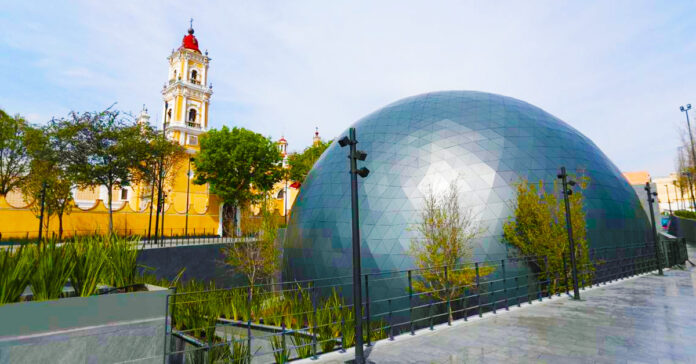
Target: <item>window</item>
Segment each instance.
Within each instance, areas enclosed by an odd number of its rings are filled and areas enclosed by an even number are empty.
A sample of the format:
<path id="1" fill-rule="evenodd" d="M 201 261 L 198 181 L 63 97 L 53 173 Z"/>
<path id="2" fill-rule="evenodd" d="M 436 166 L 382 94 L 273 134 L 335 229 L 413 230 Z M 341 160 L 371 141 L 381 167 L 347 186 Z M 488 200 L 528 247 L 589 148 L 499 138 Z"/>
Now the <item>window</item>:
<path id="1" fill-rule="evenodd" d="M 126 189 L 121 189 L 121 200 L 127 200 L 128 198 L 128 190 Z"/>
<path id="2" fill-rule="evenodd" d="M 167 121 L 171 121 L 172 113 L 172 109 L 170 108 L 167 112 Z"/>
<path id="3" fill-rule="evenodd" d="M 189 136 L 189 143 L 187 144 L 192 145 L 197 145 L 197 137 L 195 136 Z"/>
<path id="4" fill-rule="evenodd" d="M 191 109 L 190 108 L 189 113 L 188 121 L 193 123 L 194 122 L 196 121 L 196 117 L 197 113 L 195 109 Z"/>
<path id="5" fill-rule="evenodd" d="M 281 189 L 278 193 L 277 195 L 277 199 L 283 199 L 284 197 L 284 190 Z"/>
<path id="6" fill-rule="evenodd" d="M 196 70 L 192 70 L 191 75 L 191 79 L 192 81 L 196 81 L 197 79 L 197 72 Z"/>

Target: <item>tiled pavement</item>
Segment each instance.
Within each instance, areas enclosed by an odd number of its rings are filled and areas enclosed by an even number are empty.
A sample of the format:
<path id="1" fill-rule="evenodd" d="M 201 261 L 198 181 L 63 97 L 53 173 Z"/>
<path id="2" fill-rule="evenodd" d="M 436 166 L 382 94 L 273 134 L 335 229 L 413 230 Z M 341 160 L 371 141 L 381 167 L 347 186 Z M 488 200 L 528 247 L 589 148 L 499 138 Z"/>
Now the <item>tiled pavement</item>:
<path id="1" fill-rule="evenodd" d="M 386 363 L 567 363 L 696 363 L 696 269 L 687 264 L 687 269 L 666 270 L 663 278 L 654 273 L 627 279 L 596 288 L 581 291 L 581 301 L 575 301 L 563 296 L 504 312 L 465 322 L 457 322 L 451 327 L 442 325 L 433 330 L 422 330 L 414 336 L 400 335 L 392 342 L 383 340 L 366 349 L 369 362 Z M 331 353 L 321 356 L 311 363 L 342 363 L 353 358 L 353 350 L 343 353 Z M 690 255 L 694 261 L 694 249 L 690 249 Z"/>

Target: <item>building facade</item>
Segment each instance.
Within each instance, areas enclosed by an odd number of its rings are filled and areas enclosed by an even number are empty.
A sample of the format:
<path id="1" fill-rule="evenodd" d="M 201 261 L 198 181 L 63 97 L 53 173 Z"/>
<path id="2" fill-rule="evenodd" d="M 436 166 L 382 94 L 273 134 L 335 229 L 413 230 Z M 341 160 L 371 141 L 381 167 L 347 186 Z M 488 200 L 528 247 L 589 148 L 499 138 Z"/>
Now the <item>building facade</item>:
<path id="1" fill-rule="evenodd" d="M 210 193 L 209 185 L 194 185 L 195 165 L 191 160 L 199 150 L 199 136 L 209 130 L 209 108 L 213 89 L 208 77 L 210 58 L 207 51 L 201 52 L 192 26 L 183 38 L 180 47 L 173 50 L 167 58 L 168 64 L 167 82 L 163 86 L 162 125 L 157 125 L 169 139 L 183 146 L 189 157 L 182 160 L 172 168 L 173 177 L 163 188 L 164 213 L 159 222 L 154 222 L 157 199 L 152 187 L 138 184 L 114 189 L 112 205 L 115 232 L 126 235 L 146 235 L 155 233 L 156 225 L 165 236 L 200 235 L 216 235 L 222 232 L 222 203 L 217 196 Z M 73 190 L 73 204 L 63 219 L 64 236 L 81 235 L 108 230 L 107 188 L 103 186 L 93 188 Z M 16 237 L 32 238 L 37 236 L 39 228 L 37 201 L 29 201 L 18 191 L 14 191 L 5 196 L 0 196 L 0 221 L 8 221 L 13 223 L 0 226 L 1 238 Z M 299 184 L 292 181 L 280 181 L 271 192 L 272 206 L 282 220 L 286 220 L 299 189 Z M 58 233 L 58 218 L 54 216 L 48 220 L 48 226 L 44 231 L 44 237 Z M 241 216 L 240 226 L 245 226 L 244 218 L 253 222 L 259 209 L 254 206 Z M 284 137 L 277 142 L 284 159 L 283 165 L 287 168 L 288 142 Z M 137 118 L 138 123 L 148 124 L 151 120 L 148 110 L 144 106 Z"/>

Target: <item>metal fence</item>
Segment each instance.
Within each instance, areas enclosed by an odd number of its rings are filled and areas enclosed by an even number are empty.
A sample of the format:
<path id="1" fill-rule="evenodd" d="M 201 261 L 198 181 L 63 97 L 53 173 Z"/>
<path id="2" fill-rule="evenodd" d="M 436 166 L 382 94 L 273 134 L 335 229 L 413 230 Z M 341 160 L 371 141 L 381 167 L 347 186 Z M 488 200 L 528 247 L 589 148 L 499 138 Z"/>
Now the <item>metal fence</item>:
<path id="1" fill-rule="evenodd" d="M 156 237 L 154 229 L 148 232 L 148 229 L 114 229 L 111 233 L 119 237 L 132 238 L 145 247 L 169 247 L 187 245 L 234 243 L 239 242 L 252 241 L 256 239 L 256 235 L 250 234 L 245 236 L 232 238 L 220 236 L 217 228 L 191 228 L 187 229 L 181 228 L 167 228 Z M 38 241 L 38 231 L 25 231 L 17 232 L 10 231 L 0 235 L 0 245 L 14 245 L 30 243 L 34 243 Z M 71 242 L 82 237 L 108 235 L 109 229 L 72 229 L 70 230 L 64 230 L 63 235 L 59 238 L 63 242 Z M 42 234 L 45 239 L 59 239 L 58 232 L 52 231 L 47 234 Z"/>
<path id="2" fill-rule="evenodd" d="M 179 292 L 168 297 L 164 355 L 168 363 L 215 362 L 243 363 L 258 362 L 280 363 L 299 358 L 315 357 L 319 354 L 354 346 L 355 324 L 352 297 L 352 276 L 342 276 L 306 281 L 298 281 L 195 292 Z M 554 295 L 568 294 L 573 282 L 567 255 L 555 258 L 527 256 L 422 270 L 418 269 L 367 274 L 362 276 L 364 300 L 361 305 L 365 344 L 370 345 L 376 340 L 391 339 L 396 335 L 411 334 L 420 329 L 433 329 L 435 325 L 461 320 L 466 321 L 473 317 L 543 300 Z M 578 264 L 576 273 L 581 289 L 656 270 L 658 266 L 653 243 L 590 250 L 584 264 Z M 660 254 L 671 255 L 670 264 L 686 261 L 686 256 L 677 243 L 669 243 Z"/>

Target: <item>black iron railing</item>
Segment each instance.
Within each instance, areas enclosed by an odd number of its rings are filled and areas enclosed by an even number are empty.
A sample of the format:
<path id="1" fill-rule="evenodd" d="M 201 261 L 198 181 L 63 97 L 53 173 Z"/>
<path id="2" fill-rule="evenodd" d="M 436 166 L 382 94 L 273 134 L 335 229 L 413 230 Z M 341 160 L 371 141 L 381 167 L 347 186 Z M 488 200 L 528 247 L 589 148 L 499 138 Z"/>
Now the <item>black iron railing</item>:
<path id="1" fill-rule="evenodd" d="M 110 233 L 109 229 L 97 229 L 65 229 L 60 237 L 57 231 L 45 232 L 43 238 L 50 239 L 58 239 L 62 242 L 67 243 L 78 241 L 80 237 L 111 234 L 126 238 L 133 238 L 134 243 L 140 244 L 145 248 L 168 247 L 209 244 L 223 244 L 255 240 L 256 236 L 252 234 L 233 238 L 220 236 L 217 228 L 169 228 L 161 229 L 156 237 L 154 229 L 150 229 L 149 234 L 147 228 L 137 229 L 113 229 Z M 38 231 L 6 231 L 0 237 L 0 246 L 18 245 L 37 242 Z"/>
<path id="2" fill-rule="evenodd" d="M 184 358 L 238 363 L 259 362 L 283 362 L 300 358 L 315 357 L 320 354 L 353 346 L 355 321 L 352 298 L 352 276 L 341 276 L 307 281 L 297 281 L 194 292 L 181 292 L 169 296 L 167 302 L 167 326 L 164 352 L 166 359 L 175 360 Z M 395 335 L 414 334 L 416 330 L 433 330 L 437 325 L 463 321 L 556 296 L 569 293 L 572 281 L 567 254 L 553 259 L 546 257 L 517 257 L 437 268 L 384 272 L 363 275 L 363 300 L 361 307 L 365 343 L 369 346 L 376 340 L 393 339 Z M 653 243 L 590 250 L 584 258 L 580 255 L 577 274 L 579 287 L 584 290 L 590 287 L 657 270 Z M 676 255 L 672 262 L 686 260 L 675 245 L 666 253 Z"/>

